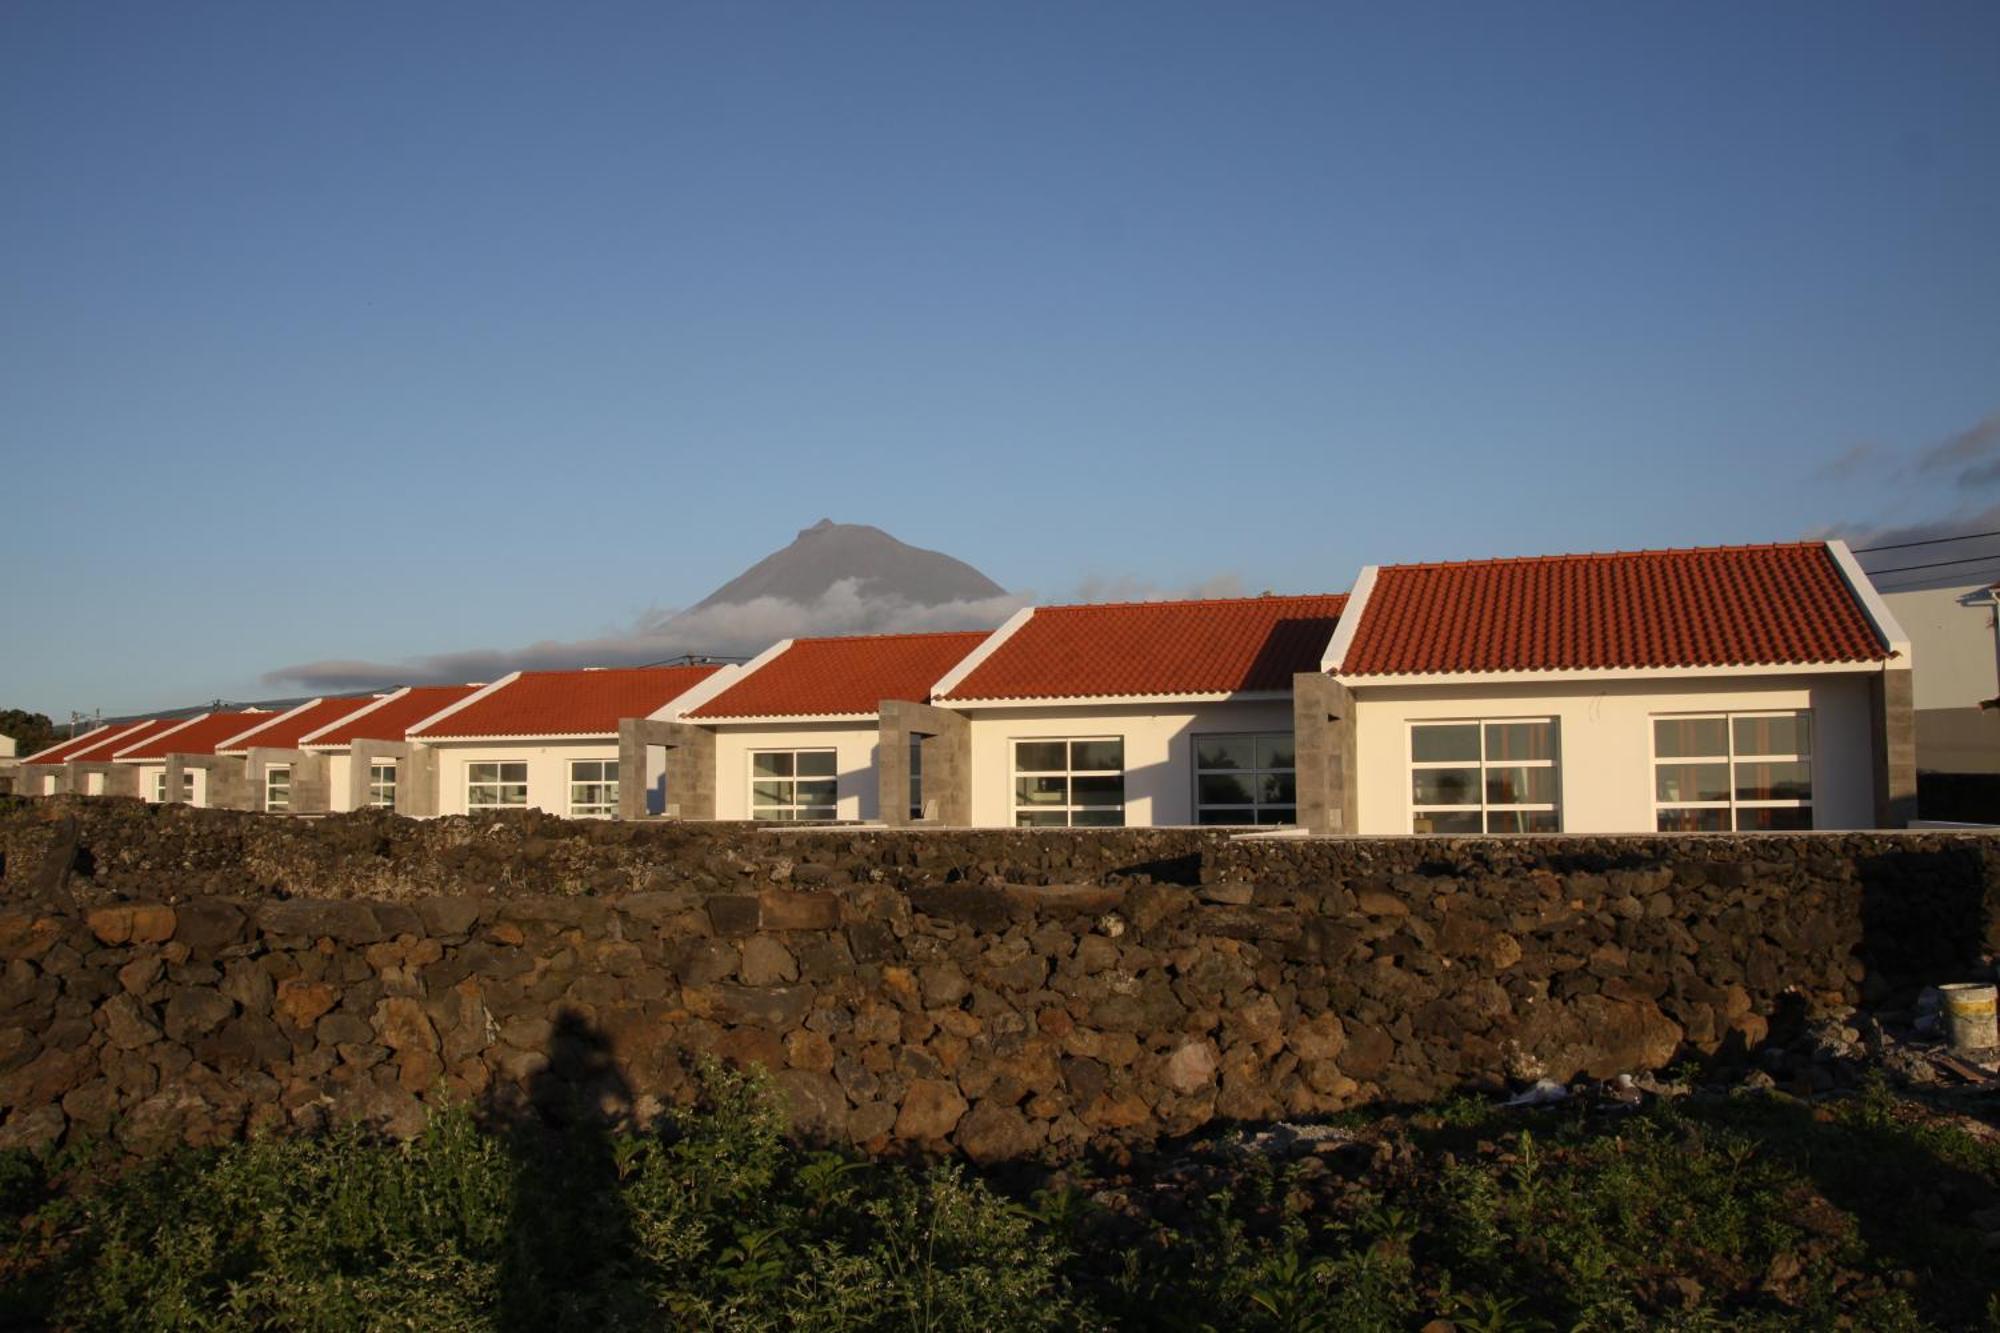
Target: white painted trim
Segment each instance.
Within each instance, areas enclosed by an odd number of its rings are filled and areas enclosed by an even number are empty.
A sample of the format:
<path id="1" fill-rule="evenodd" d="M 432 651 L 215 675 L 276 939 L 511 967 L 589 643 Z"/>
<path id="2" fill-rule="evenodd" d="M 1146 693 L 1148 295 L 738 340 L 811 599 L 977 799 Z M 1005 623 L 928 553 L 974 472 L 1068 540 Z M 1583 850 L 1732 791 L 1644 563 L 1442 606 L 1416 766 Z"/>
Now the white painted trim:
<path id="1" fill-rule="evenodd" d="M 1192 704 L 1278 702 L 1292 698 L 1291 690 L 1259 690 L 1252 691 L 1135 695 L 1000 698 L 958 698 L 937 701 L 942 705 L 958 709 L 993 709 L 1069 707 L 1080 709 L 1152 705 L 1178 706 Z"/>
<path id="2" fill-rule="evenodd" d="M 572 741 L 590 744 L 617 743 L 619 733 L 614 732 L 584 732 L 528 733 L 500 735 L 453 735 L 411 738 L 437 749 L 453 746 L 473 746 L 515 744 L 525 742 L 541 744 Z"/>
<path id="3" fill-rule="evenodd" d="M 409 693 L 412 687 L 405 686 L 366 702 L 353 712 L 346 714 L 301 738 L 300 745 L 302 749 L 316 749 L 329 752 L 350 747 L 343 745 L 315 746 L 312 739 L 324 732 L 352 721 L 365 714 L 372 712 Z"/>
<path id="4" fill-rule="evenodd" d="M 1653 679 L 1666 680 L 1741 677 L 1876 673 L 1885 668 L 1880 661 L 1729 665 L 1712 667 L 1630 668 L 1382 675 L 1336 675 L 1336 680 L 1352 689 L 1559 683 Z"/>
<path id="5" fill-rule="evenodd" d="M 1036 607 L 1028 606 L 1020 609 L 963 658 L 930 689 L 930 702 L 939 703 L 947 702 L 950 692 L 974 670 L 991 656 L 1028 622 L 1034 613 Z"/>
<path id="6" fill-rule="evenodd" d="M 1826 548 L 1887 646 L 1893 660 L 1885 668 L 1911 666 L 1911 643 L 1905 631 L 1843 540 L 1835 539 L 1826 542 Z"/>
<path id="7" fill-rule="evenodd" d="M 287 711 L 267 719 L 215 747 L 216 755 L 246 753 L 251 746 L 245 746 L 239 751 L 236 742 L 244 740 L 276 723 L 327 701 L 324 696 L 313 698 Z"/>
<path id="8" fill-rule="evenodd" d="M 450 705 L 406 728 L 405 739 L 416 739 L 430 726 L 468 707 L 493 695 L 519 679 L 523 672 L 516 670 L 479 689 Z"/>
<path id="9" fill-rule="evenodd" d="M 724 664 L 681 694 L 668 701 L 648 716 L 648 720 L 674 722 L 687 720 L 687 713 L 707 702 L 741 680 L 746 671 L 746 664 Z"/>
<path id="10" fill-rule="evenodd" d="M 1376 582 L 1380 566 L 1368 565 L 1363 567 L 1349 594 L 1340 618 L 1320 664 L 1321 672 L 1335 673 L 1351 647 Z"/>

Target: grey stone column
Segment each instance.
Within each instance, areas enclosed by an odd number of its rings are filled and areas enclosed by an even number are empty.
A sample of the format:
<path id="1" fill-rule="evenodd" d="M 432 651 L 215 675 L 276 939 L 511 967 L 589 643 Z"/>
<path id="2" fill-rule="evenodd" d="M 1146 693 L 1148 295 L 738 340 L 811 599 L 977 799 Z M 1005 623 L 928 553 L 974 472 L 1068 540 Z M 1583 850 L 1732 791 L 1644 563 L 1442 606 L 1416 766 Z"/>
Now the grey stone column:
<path id="1" fill-rule="evenodd" d="M 170 754 L 166 760 L 167 794 L 171 802 L 179 802 L 183 772 L 199 770 L 206 774 L 205 804 L 207 808 L 242 810 L 261 809 L 261 792 L 256 793 L 258 799 L 254 800 L 247 780 L 245 759 L 232 756 Z"/>
<path id="2" fill-rule="evenodd" d="M 397 813 L 411 813 L 408 806 L 423 799 L 414 790 L 421 784 L 413 773 L 411 750 L 420 748 L 403 741 L 368 739 L 356 739 L 350 743 L 346 801 L 348 809 L 356 811 L 370 808 L 370 771 L 373 764 L 393 762 L 397 770 L 395 809 Z M 434 798 L 429 810 L 435 812 Z"/>
<path id="3" fill-rule="evenodd" d="M 1358 800 L 1355 707 L 1351 691 L 1324 672 L 1296 673 L 1293 679 L 1293 720 L 1299 824 L 1316 834 L 1354 833 L 1358 826 Z"/>
<path id="4" fill-rule="evenodd" d="M 138 772 L 135 766 L 107 762 L 80 761 L 70 764 L 68 790 L 79 793 L 88 792 L 90 775 L 102 775 L 102 794 L 108 796 L 136 796 L 140 795 Z"/>
<path id="5" fill-rule="evenodd" d="M 1873 777 L 1876 826 L 1886 829 L 1906 828 L 1917 815 L 1916 741 L 1912 670 L 1907 667 L 1892 667 L 1876 674 L 1871 681 L 1871 690 L 1874 772 Z"/>
<path id="6" fill-rule="evenodd" d="M 245 784 L 255 809 L 263 809 L 266 775 L 272 767 L 290 767 L 290 813 L 328 813 L 331 809 L 330 764 L 324 754 L 293 749 L 266 747 L 251 747 L 245 760 Z"/>
<path id="7" fill-rule="evenodd" d="M 652 745 L 665 749 L 665 803 L 675 809 L 678 818 L 689 820 L 713 820 L 716 816 L 716 739 L 713 730 L 694 724 L 628 717 L 619 722 L 619 812 L 622 819 L 637 820 L 651 817 L 647 804 L 649 789 L 647 754 Z"/>
<path id="8" fill-rule="evenodd" d="M 970 722 L 963 714 L 912 701 L 886 699 L 879 704 L 880 732 L 877 755 L 880 818 L 890 827 L 905 827 L 917 822 L 967 828 L 972 822 L 971 780 L 972 766 Z M 921 739 L 920 809 L 937 808 L 936 820 L 912 821 L 909 814 L 909 745 L 913 736 Z"/>

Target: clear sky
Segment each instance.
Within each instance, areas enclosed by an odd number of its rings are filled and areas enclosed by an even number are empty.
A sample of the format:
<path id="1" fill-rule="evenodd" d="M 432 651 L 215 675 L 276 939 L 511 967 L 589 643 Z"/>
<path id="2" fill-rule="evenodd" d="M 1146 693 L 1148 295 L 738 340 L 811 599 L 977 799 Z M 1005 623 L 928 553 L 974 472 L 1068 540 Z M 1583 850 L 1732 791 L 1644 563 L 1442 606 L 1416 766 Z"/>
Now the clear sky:
<path id="1" fill-rule="evenodd" d="M 65 4 L 0 4 L 0 537 L 0 707 L 120 710 L 272 694 L 263 672 L 313 658 L 389 659 L 613 633 L 654 609 L 686 606 L 820 517 L 875 524 L 1046 599 L 1105 584 L 1340 590 L 1366 562 L 1792 538 L 1822 531 L 2000 529 L 2000 5 L 970 4 Z"/>

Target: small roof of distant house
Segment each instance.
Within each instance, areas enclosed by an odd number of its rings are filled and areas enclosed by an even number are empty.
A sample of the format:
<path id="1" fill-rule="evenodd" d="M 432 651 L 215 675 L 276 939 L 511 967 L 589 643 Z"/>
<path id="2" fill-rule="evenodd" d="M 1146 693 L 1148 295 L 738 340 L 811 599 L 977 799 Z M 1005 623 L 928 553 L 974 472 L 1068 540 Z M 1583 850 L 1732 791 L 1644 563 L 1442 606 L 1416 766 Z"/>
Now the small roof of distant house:
<path id="1" fill-rule="evenodd" d="M 269 726 L 260 728 L 254 733 L 227 744 L 226 752 L 239 753 L 254 747 L 296 749 L 304 737 L 340 721 L 377 702 L 377 696 L 369 696 L 319 699 L 283 714 Z"/>
<path id="2" fill-rule="evenodd" d="M 990 635 L 987 631 L 799 638 L 714 697 L 687 713 L 691 719 L 875 716 L 884 698 L 927 702 L 932 685 Z"/>
<path id="3" fill-rule="evenodd" d="M 1437 675 L 1531 671 L 1704 668 L 1881 661 L 1891 654 L 1873 618 L 1827 542 L 1795 543 L 1569 555 L 1381 567 L 1357 589 L 1353 633 L 1333 670 L 1342 676 Z"/>
<path id="4" fill-rule="evenodd" d="M 299 743 L 308 748 L 339 748 L 351 745 L 356 740 L 402 741 L 410 727 L 467 698 L 485 686 L 478 684 L 409 687 L 372 700 L 364 700 L 362 708 L 313 732 L 306 733 Z"/>
<path id="5" fill-rule="evenodd" d="M 141 729 L 155 724 L 148 719 L 135 722 L 129 721 L 103 725 L 25 758 L 23 762 L 31 764 L 59 764 L 80 756 L 122 736 L 136 735 Z"/>
<path id="6" fill-rule="evenodd" d="M 720 669 L 712 665 L 526 672 L 490 687 L 490 692 L 441 718 L 412 729 L 409 734 L 422 740 L 592 736 L 615 735 L 620 719 L 649 716 Z"/>
<path id="7" fill-rule="evenodd" d="M 128 744 L 118 744 L 107 757 L 126 762 L 162 759 L 172 754 L 207 755 L 217 753 L 217 747 L 280 717 L 276 711 L 245 710 L 204 714 L 179 726 L 155 732 Z"/>
<path id="8" fill-rule="evenodd" d="M 1293 674 L 1318 670 L 1347 598 L 1342 594 L 1309 595 L 1039 607 L 997 635 L 990 652 L 939 696 L 954 701 L 1202 695 L 1289 691 Z"/>

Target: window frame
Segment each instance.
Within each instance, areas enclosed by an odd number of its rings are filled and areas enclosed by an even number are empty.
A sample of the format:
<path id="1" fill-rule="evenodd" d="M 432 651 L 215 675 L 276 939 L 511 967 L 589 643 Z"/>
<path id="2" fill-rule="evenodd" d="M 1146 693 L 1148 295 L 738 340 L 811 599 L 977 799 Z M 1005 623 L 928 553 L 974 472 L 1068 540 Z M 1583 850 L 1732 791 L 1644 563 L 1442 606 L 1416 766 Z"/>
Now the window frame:
<path id="1" fill-rule="evenodd" d="M 395 810 L 400 776 L 400 765 L 395 759 L 385 761 L 369 760 L 366 808 Z M 385 771 L 390 775 L 385 783 L 379 775 Z M 383 799 L 385 787 L 387 799 Z"/>
<path id="2" fill-rule="evenodd" d="M 528 762 L 524 760 L 467 760 L 466 765 L 465 792 L 467 813 L 525 809 L 528 805 Z M 520 801 L 475 801 L 473 792 L 482 787 L 499 789 L 503 797 L 506 789 L 519 788 L 521 796 Z M 482 779 L 476 776 L 480 769 L 497 770 L 491 779 Z M 505 770 L 517 768 L 522 772 L 518 782 L 508 776 Z"/>
<path id="3" fill-rule="evenodd" d="M 1648 778 L 1655 832 L 1668 834 L 1788 832 L 1805 832 L 1817 829 L 1817 793 L 1821 786 L 1817 762 L 1817 726 L 1813 708 L 1809 707 L 1651 713 L 1647 718 L 1649 759 Z M 1742 800 L 1738 795 L 1737 764 L 1756 763 L 1803 763 L 1807 772 L 1808 795 L 1804 798 Z M 1662 801 L 1659 794 L 1659 770 L 1663 763 L 1672 765 L 1723 764 L 1726 774 L 1726 799 L 1719 801 Z M 1755 718 L 1803 719 L 1807 745 L 1803 753 L 1738 755 L 1735 722 Z M 1722 755 L 1672 756 L 1663 759 L 1658 752 L 1658 722 L 1716 720 L 1723 723 L 1726 753 Z M 1740 826 L 1739 810 L 1805 809 L 1807 826 L 1797 830 L 1744 829 Z M 1659 824 L 1664 811 L 1720 810 L 1726 812 L 1726 827 L 1718 830 L 1662 829 Z"/>
<path id="4" fill-rule="evenodd" d="M 1564 805 L 1561 719 L 1552 713 L 1527 715 L 1467 716 L 1407 718 L 1405 729 L 1405 797 L 1409 832 L 1426 836 L 1549 836 L 1564 832 Z M 1490 769 L 1548 768 L 1553 778 L 1552 800 L 1545 802 L 1493 802 L 1488 799 L 1488 773 Z M 1542 723 L 1550 729 L 1550 757 L 1545 760 L 1488 757 L 1488 727 Z M 1415 735 L 1420 727 L 1475 726 L 1479 741 L 1479 758 L 1472 760 L 1417 760 Z M 1415 774 L 1423 770 L 1468 769 L 1475 768 L 1477 804 L 1443 805 L 1417 801 Z M 1492 830 L 1488 817 L 1494 814 L 1551 814 L 1556 827 L 1549 830 Z M 1428 815 L 1477 813 L 1479 831 L 1417 830 L 1417 820 Z"/>
<path id="5" fill-rule="evenodd" d="M 838 821 L 840 803 L 838 746 L 762 747 L 746 750 L 746 807 L 752 822 L 783 823 L 817 823 Z M 832 803 L 802 803 L 797 799 L 800 781 L 831 782 L 835 785 Z M 798 772 L 798 757 L 807 754 L 826 754 L 833 758 L 833 773 L 824 775 L 814 774 L 802 778 Z M 767 755 L 786 755 L 792 759 L 791 772 L 786 776 L 758 775 L 758 757 Z M 790 800 L 782 803 L 759 805 L 757 788 L 760 783 L 784 783 L 789 788 Z"/>
<path id="6" fill-rule="evenodd" d="M 923 818 L 922 769 L 923 739 L 922 734 L 911 734 L 908 758 L 909 782 L 909 819 L 918 820 Z"/>
<path id="7" fill-rule="evenodd" d="M 1127 790 L 1126 737 L 1122 734 L 1078 735 L 1009 737 L 1009 788 L 1013 828 L 1097 828 L 1126 827 Z M 1118 778 L 1118 801 L 1114 804 L 1076 803 L 1074 783 L 1079 778 Z M 1065 767 L 1061 769 L 1022 769 L 1018 750 L 1022 745 L 1065 745 Z M 1080 744 L 1100 744 L 1115 743 L 1118 747 L 1118 769 L 1080 769 L 1075 766 L 1075 747 Z M 1021 803 L 1020 784 L 1022 779 L 1062 778 L 1065 783 L 1062 803 Z M 1077 813 L 1098 813 L 1115 811 L 1116 822 L 1076 822 Z M 1062 824 L 1027 822 L 1023 816 L 1062 814 Z"/>
<path id="8" fill-rule="evenodd" d="M 1297 824 L 1297 763 L 1295 730 L 1259 730 L 1191 733 L 1189 758 L 1192 781 L 1191 804 L 1193 825 L 1212 827 L 1280 827 Z M 1219 740 L 1244 740 L 1251 743 L 1255 766 L 1248 769 L 1203 768 L 1201 761 L 1201 744 Z M 1252 802 L 1247 805 L 1233 802 L 1204 803 L 1201 797 L 1201 779 L 1205 776 L 1240 775 L 1252 780 Z M 1293 782 L 1293 796 L 1289 802 L 1265 802 L 1262 798 L 1262 777 L 1289 773 Z M 1262 744 L 1266 739 L 1281 737 L 1292 747 L 1292 763 L 1289 768 L 1264 767 Z M 1247 811 L 1250 818 L 1209 824 L 1202 817 L 1205 810 Z M 1260 816 L 1267 810 L 1291 810 L 1291 819 L 1265 822 Z"/>
<path id="9" fill-rule="evenodd" d="M 619 759 L 572 758 L 567 761 L 567 794 L 569 819 L 612 819 L 619 814 Z M 598 800 L 578 803 L 578 787 L 599 788 Z M 598 768 L 597 776 L 579 779 L 577 769 L 585 764 Z M 607 768 L 611 771 L 608 777 L 604 772 Z"/>
<path id="10" fill-rule="evenodd" d="M 154 774 L 154 790 L 153 803 L 160 804 L 166 803 L 167 779 L 166 771 L 163 767 Z"/>
<path id="11" fill-rule="evenodd" d="M 268 765 L 264 770 L 263 810 L 267 813 L 291 813 L 292 764 Z M 274 796 L 278 787 L 282 787 L 282 802 L 274 803 Z M 282 784 L 275 781 L 282 777 Z"/>

